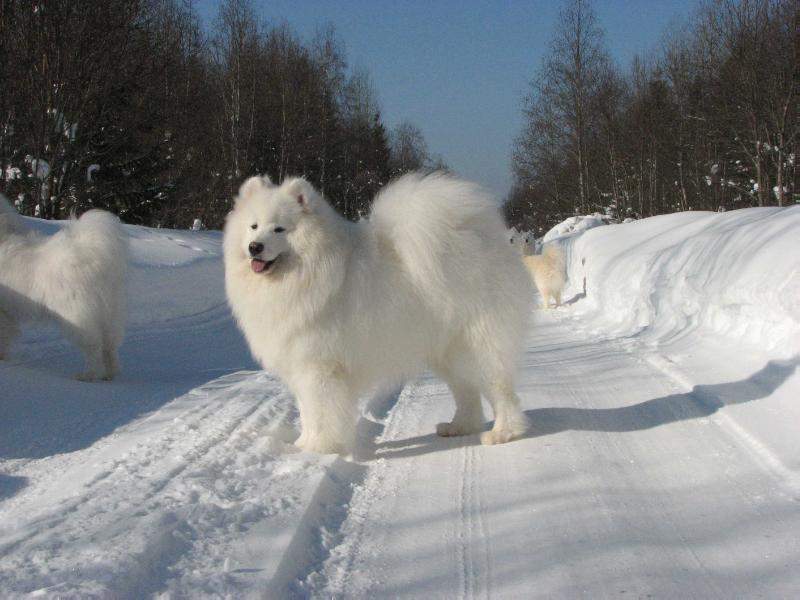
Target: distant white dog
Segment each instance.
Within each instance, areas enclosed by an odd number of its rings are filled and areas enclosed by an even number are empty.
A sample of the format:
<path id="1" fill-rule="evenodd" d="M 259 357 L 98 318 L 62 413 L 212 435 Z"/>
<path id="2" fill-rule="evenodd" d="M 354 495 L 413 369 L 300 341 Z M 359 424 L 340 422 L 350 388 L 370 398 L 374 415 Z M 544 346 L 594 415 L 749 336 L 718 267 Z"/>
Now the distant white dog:
<path id="1" fill-rule="evenodd" d="M 556 307 L 560 306 L 562 290 L 565 282 L 565 267 L 563 253 L 557 245 L 552 244 L 545 246 L 541 255 L 535 255 L 523 256 L 522 258 L 541 296 L 541 304 L 543 308 L 549 308 L 551 298 L 555 303 Z"/>
<path id="2" fill-rule="evenodd" d="M 325 453 L 347 453 L 353 448 L 358 398 L 381 381 L 399 381 L 430 366 L 449 386 L 456 400 L 454 420 L 437 426 L 439 436 L 474 434 L 484 429 L 481 393 L 491 402 L 495 419 L 493 429 L 480 435 L 483 444 L 504 443 L 523 434 L 528 426 L 514 390 L 513 375 L 528 321 L 531 287 L 523 267 L 508 243 L 497 205 L 478 186 L 441 174 L 409 174 L 388 185 L 377 197 L 369 220 L 356 223 L 345 221 L 304 179 L 290 179 L 278 186 L 258 176 L 245 181 L 226 224 L 224 240 L 226 288 L 230 305 L 255 357 L 285 380 L 298 400 L 302 431 L 296 445 L 307 450 Z"/>
<path id="3" fill-rule="evenodd" d="M 78 377 L 85 380 L 112 379 L 118 371 L 118 349 L 123 337 L 127 308 L 128 239 L 116 216 L 103 211 L 91 210 L 54 235 L 47 236 L 25 231 L 20 218 L 4 197 L 0 196 L 0 359 L 5 358 L 11 343 L 18 333 L 20 321 L 35 319 L 52 319 L 60 325 L 67 338 L 80 348 L 86 356 L 86 370 Z"/>

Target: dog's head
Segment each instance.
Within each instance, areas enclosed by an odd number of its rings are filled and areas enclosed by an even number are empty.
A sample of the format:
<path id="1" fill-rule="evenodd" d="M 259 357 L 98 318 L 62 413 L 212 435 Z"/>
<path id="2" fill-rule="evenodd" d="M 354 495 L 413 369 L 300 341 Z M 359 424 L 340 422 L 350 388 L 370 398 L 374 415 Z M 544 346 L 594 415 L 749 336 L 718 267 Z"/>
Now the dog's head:
<path id="1" fill-rule="evenodd" d="M 303 235 L 302 229 L 304 219 L 314 212 L 321 199 L 311 184 L 301 178 L 288 179 L 279 186 L 272 183 L 269 178 L 256 176 L 248 179 L 241 185 L 234 209 L 228 218 L 225 230 L 226 252 L 233 254 L 234 260 L 248 261 L 253 274 L 268 276 L 286 267 Z"/>

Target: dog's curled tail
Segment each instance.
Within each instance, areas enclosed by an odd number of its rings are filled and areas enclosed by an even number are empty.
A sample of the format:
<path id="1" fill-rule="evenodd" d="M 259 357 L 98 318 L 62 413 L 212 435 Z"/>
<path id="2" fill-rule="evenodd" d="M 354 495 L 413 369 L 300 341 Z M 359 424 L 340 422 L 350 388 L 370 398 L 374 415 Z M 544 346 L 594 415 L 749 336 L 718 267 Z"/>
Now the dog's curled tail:
<path id="1" fill-rule="evenodd" d="M 93 256 L 103 257 L 103 263 L 113 270 L 124 274 L 127 270 L 129 247 L 128 237 L 119 219 L 115 215 L 102 210 L 94 209 L 86 212 L 79 218 L 71 217 L 67 232 L 73 239 L 79 247 L 91 251 Z"/>
<path id="2" fill-rule="evenodd" d="M 376 198 L 370 217 L 380 248 L 399 259 L 412 281 L 427 294 L 435 294 L 444 288 L 454 291 L 477 283 L 469 280 L 482 271 L 474 264 L 485 262 L 500 246 L 505 252 L 507 244 L 492 243 L 495 239 L 504 241 L 505 231 L 497 204 L 491 195 L 484 191 L 476 184 L 461 180 L 443 172 L 427 173 L 411 173 L 403 176 L 385 187 Z"/>

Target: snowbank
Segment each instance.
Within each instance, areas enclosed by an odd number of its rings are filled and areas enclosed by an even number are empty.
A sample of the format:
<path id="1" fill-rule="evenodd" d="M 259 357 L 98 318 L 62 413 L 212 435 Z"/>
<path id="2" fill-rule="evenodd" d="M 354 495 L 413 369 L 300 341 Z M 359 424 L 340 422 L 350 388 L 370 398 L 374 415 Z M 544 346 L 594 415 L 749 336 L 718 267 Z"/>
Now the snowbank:
<path id="1" fill-rule="evenodd" d="M 543 242 L 547 243 L 557 238 L 574 233 L 581 233 L 590 229 L 610 224 L 611 220 L 597 212 L 592 215 L 582 216 L 578 215 L 568 218 L 553 227 L 547 232 L 543 238 Z"/>
<path id="2" fill-rule="evenodd" d="M 723 213 L 689 212 L 658 216 L 628 223 L 593 229 L 581 235 L 560 240 L 568 252 L 568 271 L 572 291 L 579 299 L 584 292 L 587 298 L 574 306 L 578 313 L 591 318 L 598 328 L 615 336 L 638 336 L 647 343 L 665 343 L 693 333 L 712 332 L 763 350 L 772 356 L 791 357 L 800 352 L 800 206 L 786 208 L 751 208 Z"/>

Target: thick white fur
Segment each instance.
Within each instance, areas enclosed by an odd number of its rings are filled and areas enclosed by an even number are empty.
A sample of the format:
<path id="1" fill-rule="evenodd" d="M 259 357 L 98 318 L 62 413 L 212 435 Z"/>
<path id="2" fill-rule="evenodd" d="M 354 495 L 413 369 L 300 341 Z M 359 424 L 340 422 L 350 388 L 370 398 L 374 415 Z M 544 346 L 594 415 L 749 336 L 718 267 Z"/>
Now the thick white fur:
<path id="1" fill-rule="evenodd" d="M 437 425 L 438 434 L 448 436 L 476 433 L 484 429 L 481 393 L 490 401 L 495 417 L 494 427 L 480 437 L 484 444 L 503 443 L 521 435 L 528 426 L 513 387 L 513 374 L 530 313 L 531 283 L 507 237 L 495 202 L 475 185 L 441 174 L 409 174 L 388 185 L 376 198 L 370 219 L 354 224 L 340 218 L 306 180 L 292 179 L 277 187 L 262 177 L 246 180 L 226 224 L 224 241 L 226 286 L 229 303 L 255 357 L 285 380 L 298 400 L 302 429 L 297 445 L 307 450 L 325 453 L 347 453 L 353 448 L 358 398 L 380 382 L 402 380 L 429 366 L 448 384 L 456 400 L 454 421 Z M 264 246 L 258 257 L 266 261 L 279 257 L 270 273 L 256 273 L 251 269 L 248 248 L 253 241 Z"/>
<path id="2" fill-rule="evenodd" d="M 11 343 L 18 332 L 20 321 L 50 318 L 60 325 L 67 338 L 82 350 L 86 357 L 86 369 L 79 377 L 84 380 L 111 379 L 118 373 L 118 350 L 123 337 L 127 311 L 128 238 L 115 215 L 99 210 L 90 211 L 50 237 L 24 231 L 17 213 L 0 194 L 0 360 L 6 356 Z"/>
<path id="3" fill-rule="evenodd" d="M 550 298 L 554 301 L 556 307 L 561 304 L 561 295 L 565 280 L 565 267 L 563 253 L 557 245 L 552 244 L 545 246 L 541 255 L 522 256 L 523 260 L 540 294 L 542 308 L 550 308 Z"/>

